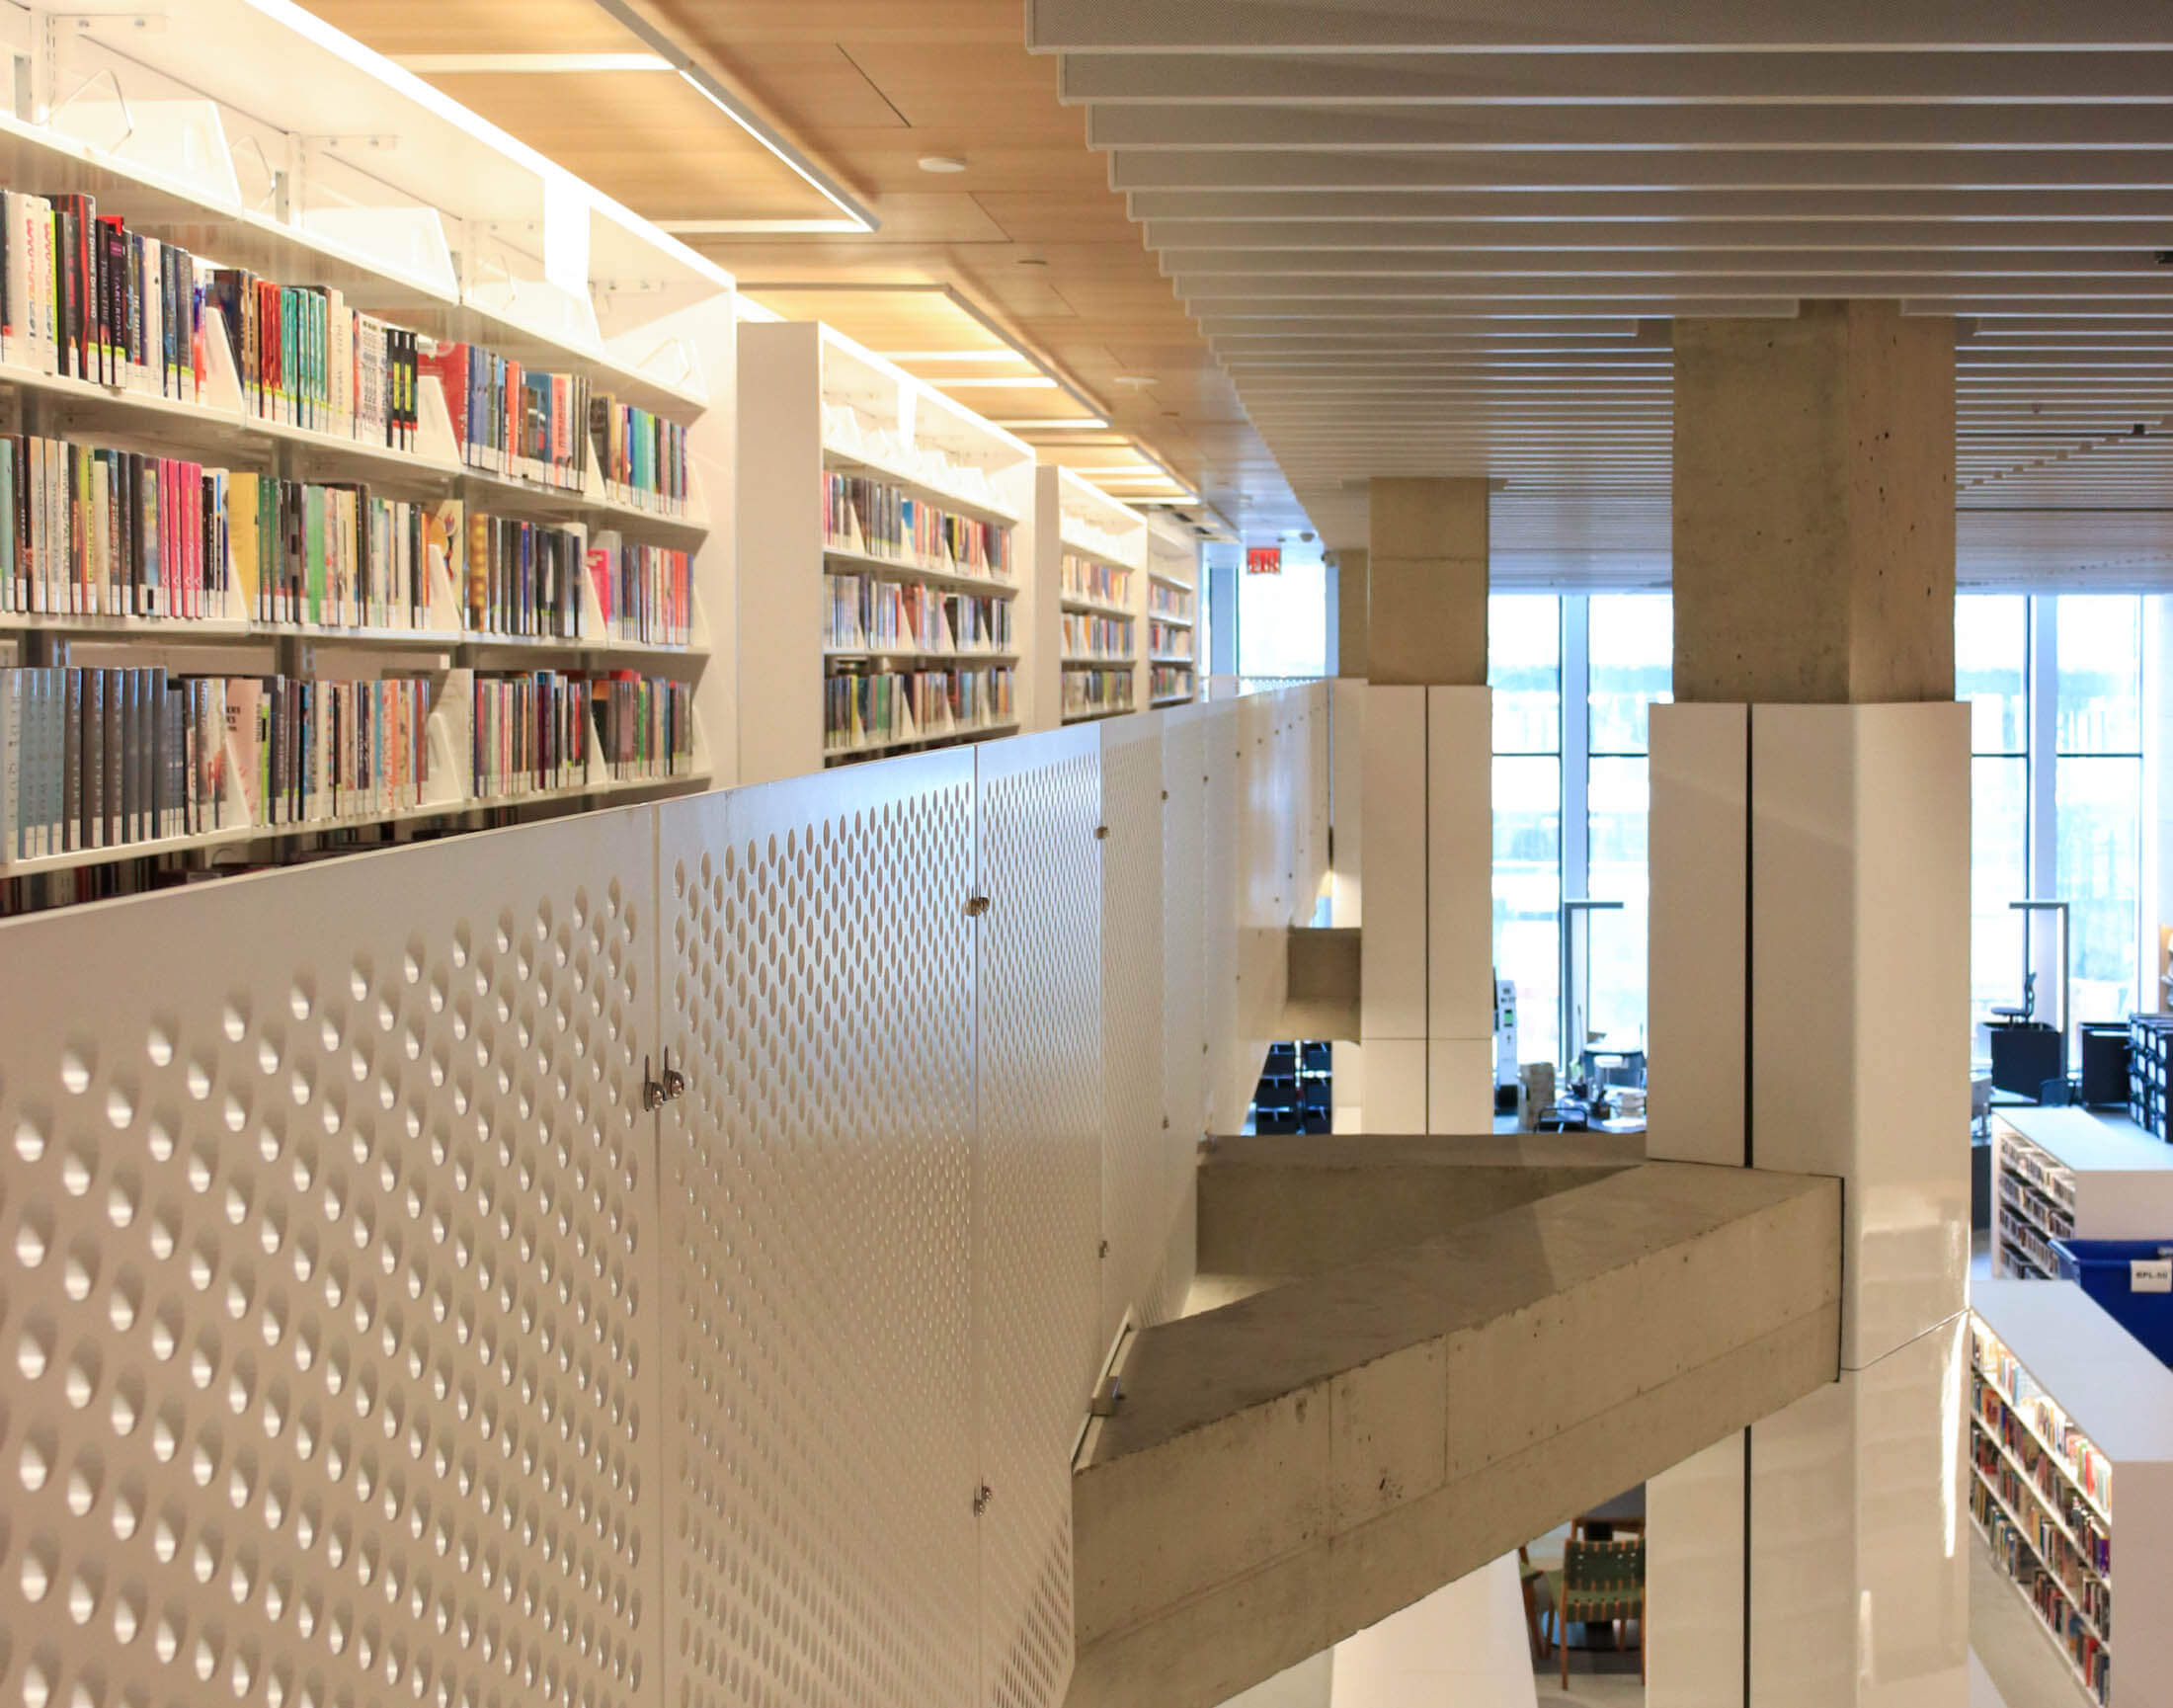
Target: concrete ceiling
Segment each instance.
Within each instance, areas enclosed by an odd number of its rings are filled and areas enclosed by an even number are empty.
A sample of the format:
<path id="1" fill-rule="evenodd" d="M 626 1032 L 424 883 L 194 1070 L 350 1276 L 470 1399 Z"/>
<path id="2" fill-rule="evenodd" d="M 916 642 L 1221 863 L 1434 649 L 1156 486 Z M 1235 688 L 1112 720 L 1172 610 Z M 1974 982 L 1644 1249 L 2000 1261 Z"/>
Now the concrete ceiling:
<path id="1" fill-rule="evenodd" d="M 1330 543 L 1364 539 L 1366 477 L 1391 473 L 1493 476 L 1497 576 L 1504 581 L 1650 583 L 1667 575 L 1671 323 L 1679 315 L 1792 314 L 1803 299 L 1868 295 L 1959 317 L 1961 543 L 1964 579 L 2173 586 L 2173 9 L 2159 0 L 1521 0 L 1512 8 L 1407 0 L 1028 0 L 1029 44 L 1060 59 L 1064 100 L 1086 108 L 1086 136 L 1304 504 Z"/>

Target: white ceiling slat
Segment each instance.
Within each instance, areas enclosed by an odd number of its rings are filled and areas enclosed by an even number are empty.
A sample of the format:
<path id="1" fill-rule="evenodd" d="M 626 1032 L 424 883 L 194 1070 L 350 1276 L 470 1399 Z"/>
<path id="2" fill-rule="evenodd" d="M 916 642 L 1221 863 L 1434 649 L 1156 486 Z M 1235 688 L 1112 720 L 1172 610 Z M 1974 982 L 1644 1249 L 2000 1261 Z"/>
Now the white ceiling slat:
<path id="1" fill-rule="evenodd" d="M 1497 480 L 1495 573 L 1503 585 L 1647 585 L 1665 578 L 1673 419 L 1672 318 L 1794 315 L 1805 300 L 1867 297 L 1956 319 L 1961 577 L 1971 586 L 2088 576 L 2172 586 L 2173 455 L 2173 11 L 2154 0 L 1680 0 L 1603 9 L 1583 0 L 1521 0 L 1516 8 L 1451 8 L 1426 0 L 1029 0 L 1030 43 L 1065 53 L 1061 80 L 1172 289 L 1207 337 L 1246 410 L 1330 542 L 1363 538 L 1368 478 L 1383 473 L 1484 474 Z"/>
<path id="2" fill-rule="evenodd" d="M 2070 0 L 2059 8 L 2024 0 L 1828 0 L 1811 7 L 1794 0 L 1669 0 L 1666 5 L 1594 7 L 1588 0 L 1522 0 L 1516 7 L 1449 8 L 1434 0 L 1028 0 L 1028 43 L 1035 51 L 1098 52 L 1135 50 L 1228 52 L 1298 50 L 1317 53 L 1744 47 L 1770 49 L 2014 47 L 2032 45 L 2162 49 L 2173 45 L 2173 23 L 2157 0 Z"/>

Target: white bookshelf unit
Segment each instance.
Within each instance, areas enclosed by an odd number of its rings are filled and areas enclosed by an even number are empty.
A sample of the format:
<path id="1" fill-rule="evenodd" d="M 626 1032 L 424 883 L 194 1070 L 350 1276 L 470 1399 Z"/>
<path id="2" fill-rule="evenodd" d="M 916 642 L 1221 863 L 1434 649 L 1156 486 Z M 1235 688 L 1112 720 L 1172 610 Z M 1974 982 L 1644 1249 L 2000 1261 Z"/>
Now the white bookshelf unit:
<path id="1" fill-rule="evenodd" d="M 1150 515 L 1146 584 L 1146 624 L 1147 699 L 1151 706 L 1181 704 L 1197 697 L 1199 677 L 1198 590 L 1201 540 L 1190 527 L 1163 514 Z"/>
<path id="2" fill-rule="evenodd" d="M 2144 1239 L 2173 1235 L 2173 1147 L 2110 1124 L 2083 1109 L 2068 1107 L 2012 1107 L 1993 1114 L 1993 1265 L 1995 1276 L 2052 1280 L 2058 1270 L 2049 1243 L 2054 1239 Z"/>
<path id="3" fill-rule="evenodd" d="M 45 13 L 6 10 L 0 28 L 15 73 L 0 89 L 0 186 L 22 198 L 85 196 L 128 231 L 114 271 L 137 267 L 145 350 L 113 354 L 88 376 L 20 324 L 0 352 L 0 427 L 81 474 L 73 562 L 54 555 L 32 587 L 28 544 L 0 572 L 0 665 L 19 666 L 45 721 L 17 724 L 14 822 L 0 838 L 0 912 L 135 884 L 138 866 L 67 893 L 14 883 L 157 857 L 169 867 L 280 860 L 307 840 L 501 822 L 512 812 L 575 810 L 615 796 L 732 780 L 733 683 L 706 662 L 732 643 L 734 285 L 730 275 L 421 81 L 284 0 L 176 0 L 151 29 L 51 29 Z M 83 760 L 69 694 L 157 671 L 169 682 L 301 683 L 309 693 L 284 750 L 296 798 L 266 799 L 241 738 L 165 749 L 164 808 L 194 790 L 193 830 L 145 812 L 120 841 L 75 796 L 51 794 L 40 767 Z M 548 458 L 464 439 L 438 378 L 414 371 L 401 426 L 389 432 L 362 338 L 371 320 L 405 336 L 425 363 L 461 344 L 507 359 L 543 389 L 523 393 L 504 370 L 488 419 L 550 445 Z M 171 529 L 210 516 L 205 531 L 152 536 L 147 506 L 132 561 L 121 551 L 121 462 L 172 467 Z M 254 274 L 288 329 L 315 315 L 319 343 L 251 337 L 228 323 L 210 280 L 217 268 Z M 189 276 L 205 285 L 193 353 L 153 366 L 152 286 Z M 274 494 L 249 523 L 279 535 L 257 559 L 242 551 L 243 491 Z M 415 685 L 358 720 L 359 685 Z M 616 425 L 644 456 L 604 463 Z M 51 511 L 30 525 L 46 543 L 67 538 Z M 44 815 L 35 852 L 21 830 L 31 809 Z M 128 786 L 143 807 L 153 787 L 149 765 Z M 158 538 L 164 583 L 140 580 Z M 722 776 L 710 758 L 710 729 L 725 742 Z M 253 590 L 268 563 L 283 579 Z"/>
<path id="4" fill-rule="evenodd" d="M 889 754 L 1013 733 L 1023 722 L 1020 666 L 1029 638 L 1034 456 L 1028 447 L 825 324 L 747 322 L 740 328 L 741 410 L 755 429 L 742 440 L 741 627 L 757 644 L 742 651 L 742 781 L 764 781 Z"/>
<path id="5" fill-rule="evenodd" d="M 1968 1459 L 1972 1515 L 2004 1575 L 2035 1611 L 2045 1636 L 2060 1651 L 2081 1700 L 2115 1708 L 2151 1708 L 2164 1699 L 2156 1615 L 2173 1593 L 2173 1373 L 2073 1283 L 1993 1280 L 1972 1286 Z M 2113 1667 L 2115 1574 L 2137 1651 L 2123 1668 Z"/>
<path id="6" fill-rule="evenodd" d="M 1051 465 L 1039 469 L 1037 497 L 1039 592 L 1044 607 L 1035 637 L 1056 669 L 1041 671 L 1037 685 L 1048 684 L 1056 716 L 1041 718 L 1044 725 L 1087 721 L 1145 709 L 1144 625 L 1149 532 L 1145 518 L 1069 469 Z"/>

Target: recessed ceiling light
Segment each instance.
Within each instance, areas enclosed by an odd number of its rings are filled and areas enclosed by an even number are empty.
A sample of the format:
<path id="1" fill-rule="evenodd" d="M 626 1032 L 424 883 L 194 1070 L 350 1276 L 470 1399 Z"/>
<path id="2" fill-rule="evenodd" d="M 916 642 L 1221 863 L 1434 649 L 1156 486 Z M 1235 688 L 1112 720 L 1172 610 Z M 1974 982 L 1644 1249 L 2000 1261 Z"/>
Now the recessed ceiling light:
<path id="1" fill-rule="evenodd" d="M 918 161 L 919 168 L 925 172 L 943 175 L 964 173 L 967 169 L 967 162 L 963 158 L 939 155 L 921 156 Z"/>
<path id="2" fill-rule="evenodd" d="M 1154 387 L 1160 382 L 1157 376 L 1130 374 L 1113 375 L 1112 383 L 1121 388 L 1132 390 L 1146 390 Z"/>

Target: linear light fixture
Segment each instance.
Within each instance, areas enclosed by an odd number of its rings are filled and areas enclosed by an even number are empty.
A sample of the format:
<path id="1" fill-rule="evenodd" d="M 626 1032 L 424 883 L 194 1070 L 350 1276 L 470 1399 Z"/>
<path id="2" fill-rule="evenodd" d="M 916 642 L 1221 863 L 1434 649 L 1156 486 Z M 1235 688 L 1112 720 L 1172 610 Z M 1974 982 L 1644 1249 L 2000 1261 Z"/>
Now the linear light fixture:
<path id="1" fill-rule="evenodd" d="M 694 58 L 692 54 L 628 0 L 595 0 L 599 8 L 622 25 L 634 38 L 666 59 L 684 81 L 832 205 L 849 222 L 836 229 L 871 234 L 881 226 L 877 217 Z M 775 229 L 774 222 L 734 223 L 720 222 L 730 231 L 749 232 Z"/>
<path id="2" fill-rule="evenodd" d="M 1004 390 L 1058 389 L 1057 379 L 1046 375 L 1034 374 L 1019 376 L 929 378 L 926 382 L 945 390 L 966 389 L 999 389 Z"/>
<path id="3" fill-rule="evenodd" d="M 1078 418 L 1051 418 L 993 420 L 993 425 L 1013 433 L 1034 431 L 1086 430 L 1105 430 L 1110 426 L 1106 419 L 1096 416 Z"/>
<path id="4" fill-rule="evenodd" d="M 1029 360 L 1019 352 L 1008 348 L 989 349 L 911 351 L 891 351 L 877 352 L 886 360 L 899 364 L 923 362 L 997 363 L 1017 363 L 1030 365 Z"/>
<path id="5" fill-rule="evenodd" d="M 420 75 L 630 73 L 671 72 L 677 68 L 673 61 L 659 54 L 646 52 L 503 52 L 395 55 L 395 63 Z"/>

